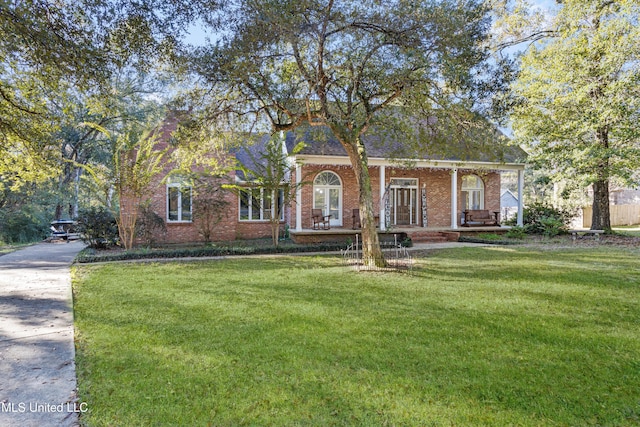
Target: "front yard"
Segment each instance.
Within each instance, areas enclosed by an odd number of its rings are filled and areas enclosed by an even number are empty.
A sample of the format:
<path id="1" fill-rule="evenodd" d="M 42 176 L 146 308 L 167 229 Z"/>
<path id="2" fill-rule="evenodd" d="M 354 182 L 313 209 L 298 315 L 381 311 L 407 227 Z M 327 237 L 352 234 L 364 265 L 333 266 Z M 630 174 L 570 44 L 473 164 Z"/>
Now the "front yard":
<path id="1" fill-rule="evenodd" d="M 79 399 L 89 406 L 81 421 L 91 426 L 122 425 L 397 425 L 533 425 L 640 425 L 640 273 L 637 248 L 616 249 L 611 247 L 547 249 L 508 247 L 448 249 L 424 254 L 411 273 L 356 273 L 343 266 L 338 258 L 289 256 L 162 264 L 120 264 L 75 267 L 74 285 Z"/>

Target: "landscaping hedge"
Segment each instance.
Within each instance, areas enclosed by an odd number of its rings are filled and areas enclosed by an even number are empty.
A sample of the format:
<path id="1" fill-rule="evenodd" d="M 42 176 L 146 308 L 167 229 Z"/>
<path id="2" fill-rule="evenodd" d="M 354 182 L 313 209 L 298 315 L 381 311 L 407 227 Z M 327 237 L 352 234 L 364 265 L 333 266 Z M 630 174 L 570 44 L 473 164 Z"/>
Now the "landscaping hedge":
<path id="1" fill-rule="evenodd" d="M 321 243 L 323 244 L 292 246 L 264 247 L 215 247 L 189 248 L 146 251 L 128 251 L 116 253 L 100 254 L 93 250 L 83 250 L 76 258 L 76 262 L 81 263 L 109 262 L 114 261 L 176 258 L 227 256 L 261 254 L 290 253 L 299 253 L 318 252 L 337 251 L 345 248 L 345 243 Z"/>

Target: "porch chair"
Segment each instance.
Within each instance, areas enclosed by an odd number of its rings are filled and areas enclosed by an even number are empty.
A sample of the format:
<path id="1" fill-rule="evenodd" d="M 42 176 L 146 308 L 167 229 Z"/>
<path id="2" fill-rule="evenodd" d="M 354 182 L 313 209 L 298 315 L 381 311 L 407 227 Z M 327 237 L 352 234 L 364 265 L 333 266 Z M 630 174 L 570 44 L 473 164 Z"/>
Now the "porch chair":
<path id="1" fill-rule="evenodd" d="M 330 229 L 330 221 L 331 215 L 323 215 L 322 209 L 312 209 L 312 213 L 313 229 L 320 229 L 320 225 L 322 224 L 323 229 Z"/>

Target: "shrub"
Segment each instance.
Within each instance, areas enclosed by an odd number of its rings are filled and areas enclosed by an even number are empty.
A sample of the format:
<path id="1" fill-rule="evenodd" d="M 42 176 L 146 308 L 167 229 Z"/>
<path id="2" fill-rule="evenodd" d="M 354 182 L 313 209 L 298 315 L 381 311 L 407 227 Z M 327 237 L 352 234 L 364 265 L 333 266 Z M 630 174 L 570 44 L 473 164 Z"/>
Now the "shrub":
<path id="1" fill-rule="evenodd" d="M 548 237 L 552 237 L 566 232 L 567 228 L 563 222 L 557 218 L 551 217 L 544 217 L 539 220 L 542 227 L 542 234 Z"/>
<path id="2" fill-rule="evenodd" d="M 49 234 L 49 219 L 46 213 L 34 206 L 28 205 L 16 210 L 10 210 L 0 211 L 0 240 L 9 243 L 26 243 L 41 240 Z"/>
<path id="3" fill-rule="evenodd" d="M 114 217 L 108 210 L 102 207 L 89 207 L 91 208 L 81 210 L 78 217 L 76 230 L 80 235 L 83 241 L 93 248 L 105 248 L 111 245 L 115 245 L 118 241 L 118 228 Z"/>
<path id="4" fill-rule="evenodd" d="M 145 246 L 151 248 L 155 243 L 158 236 L 166 233 L 166 226 L 162 217 L 152 210 L 150 206 L 145 205 L 140 208 L 140 214 L 136 223 L 136 235 L 141 238 L 142 241 Z"/>
<path id="5" fill-rule="evenodd" d="M 82 251 L 76 259 L 77 262 L 82 263 L 104 262 L 129 260 L 150 259 L 225 256 L 240 255 L 263 254 L 288 253 L 322 252 L 327 251 L 338 251 L 345 248 L 344 243 L 318 243 L 316 244 L 289 246 L 281 246 L 275 247 L 271 246 L 259 247 L 229 247 L 207 246 L 191 248 L 156 250 L 136 250 L 104 255 L 96 254 L 95 251 L 87 250 Z"/>
<path id="6" fill-rule="evenodd" d="M 514 226 L 506 233 L 506 237 L 514 239 L 519 239 L 519 240 L 523 239 L 526 235 L 526 233 L 524 227 L 518 226 Z"/>
<path id="7" fill-rule="evenodd" d="M 573 215 L 569 212 L 565 210 L 552 207 L 543 203 L 534 203 L 524 208 L 523 213 L 523 221 L 524 231 L 528 234 L 540 234 L 548 236 L 552 236 L 566 232 Z"/>

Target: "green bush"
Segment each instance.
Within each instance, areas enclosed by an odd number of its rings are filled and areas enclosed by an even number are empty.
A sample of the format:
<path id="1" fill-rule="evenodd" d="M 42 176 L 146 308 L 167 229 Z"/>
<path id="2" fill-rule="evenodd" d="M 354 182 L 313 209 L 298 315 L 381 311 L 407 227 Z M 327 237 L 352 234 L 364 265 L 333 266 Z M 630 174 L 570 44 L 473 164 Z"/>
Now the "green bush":
<path id="1" fill-rule="evenodd" d="M 82 240 L 92 248 L 105 248 L 114 245 L 118 242 L 118 229 L 115 218 L 108 210 L 102 207 L 91 207 L 86 209 L 82 209 L 79 213 L 77 221 L 76 231 L 80 234 Z"/>
<path id="2" fill-rule="evenodd" d="M 550 236 L 566 233 L 570 222 L 573 216 L 571 213 L 565 210 L 556 208 L 543 203 L 534 203 L 524 208 L 523 213 L 523 222 L 524 232 L 528 234 L 537 234 Z M 515 225 L 514 219 L 512 221 L 506 225 Z"/>
<path id="3" fill-rule="evenodd" d="M 542 217 L 539 221 L 543 228 L 542 234 L 548 237 L 553 237 L 557 235 L 562 234 L 567 232 L 567 228 L 563 222 L 557 218 L 551 217 Z"/>
<path id="4" fill-rule="evenodd" d="M 120 253 L 100 255 L 95 250 L 85 250 L 80 253 L 76 259 L 77 262 L 82 263 L 104 262 L 129 260 L 148 259 L 174 258 L 197 257 L 227 256 L 236 255 L 264 254 L 283 253 L 295 253 L 337 251 L 345 248 L 345 243 L 320 243 L 314 244 L 295 246 L 281 246 L 275 247 L 271 246 L 259 247 L 230 247 L 206 246 L 195 248 L 168 249 L 160 250 L 141 250 L 125 251 Z"/>
<path id="5" fill-rule="evenodd" d="M 50 219 L 47 214 L 43 210 L 31 205 L 26 205 L 17 210 L 7 210 L 0 213 L 0 240 L 9 243 L 28 243 L 44 239 L 49 233 L 49 223 Z"/>
<path id="6" fill-rule="evenodd" d="M 506 234 L 506 237 L 513 239 L 517 239 L 521 240 L 525 238 L 526 234 L 524 227 L 519 226 L 515 225 L 517 226 L 513 226 Z"/>
<path id="7" fill-rule="evenodd" d="M 146 206 L 141 207 L 139 216 L 136 225 L 136 234 L 142 241 L 143 245 L 149 248 L 153 247 L 156 242 L 157 236 L 166 234 L 167 229 L 163 218 L 153 211 L 150 206 L 146 205 Z"/>

